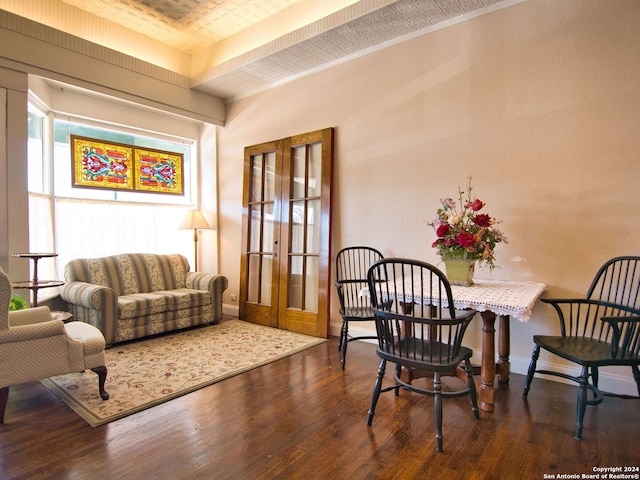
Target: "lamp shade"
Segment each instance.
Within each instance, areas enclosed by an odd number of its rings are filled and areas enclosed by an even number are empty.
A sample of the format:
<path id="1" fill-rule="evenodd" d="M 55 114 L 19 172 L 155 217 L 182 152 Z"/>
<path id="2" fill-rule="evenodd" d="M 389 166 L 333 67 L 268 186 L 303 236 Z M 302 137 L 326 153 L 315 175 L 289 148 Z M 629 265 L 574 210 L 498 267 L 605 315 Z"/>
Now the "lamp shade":
<path id="1" fill-rule="evenodd" d="M 184 218 L 179 227 L 179 229 L 209 229 L 210 227 L 206 220 L 200 211 L 195 209 L 187 212 Z"/>

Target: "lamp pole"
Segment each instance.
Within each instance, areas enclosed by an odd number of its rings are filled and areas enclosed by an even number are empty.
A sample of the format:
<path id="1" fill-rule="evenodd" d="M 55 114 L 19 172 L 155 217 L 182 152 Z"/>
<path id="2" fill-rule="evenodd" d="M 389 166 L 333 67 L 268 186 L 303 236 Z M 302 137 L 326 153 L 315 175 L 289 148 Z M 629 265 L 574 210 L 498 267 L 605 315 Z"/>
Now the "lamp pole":
<path id="1" fill-rule="evenodd" d="M 198 229 L 194 227 L 194 271 L 198 272 Z"/>
<path id="2" fill-rule="evenodd" d="M 194 271 L 198 271 L 198 229 L 207 229 L 211 228 L 200 211 L 196 209 L 188 211 L 178 229 L 193 229 L 194 235 L 193 239 L 194 243 Z"/>

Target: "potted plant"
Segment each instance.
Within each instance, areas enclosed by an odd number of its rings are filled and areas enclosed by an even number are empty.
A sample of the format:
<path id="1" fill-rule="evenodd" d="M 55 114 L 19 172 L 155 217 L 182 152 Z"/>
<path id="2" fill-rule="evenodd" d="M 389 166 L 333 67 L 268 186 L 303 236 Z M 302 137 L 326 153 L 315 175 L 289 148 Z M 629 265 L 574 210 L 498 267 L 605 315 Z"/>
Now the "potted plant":
<path id="1" fill-rule="evenodd" d="M 440 199 L 442 207 L 437 210 L 437 216 L 433 221 L 428 223 L 436 232 L 437 238 L 432 245 L 443 259 L 449 280 L 451 284 L 468 286 L 473 284 L 472 279 L 476 261 L 486 262 L 490 269 L 495 268 L 495 248 L 498 243 L 507 243 L 507 239 L 504 235 L 496 226 L 500 222 L 486 213 L 479 213 L 486 205 L 474 195 L 471 183 L 472 177 L 469 177 L 466 192 L 459 188 L 458 202 L 451 198 Z"/>
<path id="2" fill-rule="evenodd" d="M 29 303 L 20 296 L 16 294 L 12 294 L 10 300 L 9 311 L 21 310 L 24 309 L 29 308 Z"/>

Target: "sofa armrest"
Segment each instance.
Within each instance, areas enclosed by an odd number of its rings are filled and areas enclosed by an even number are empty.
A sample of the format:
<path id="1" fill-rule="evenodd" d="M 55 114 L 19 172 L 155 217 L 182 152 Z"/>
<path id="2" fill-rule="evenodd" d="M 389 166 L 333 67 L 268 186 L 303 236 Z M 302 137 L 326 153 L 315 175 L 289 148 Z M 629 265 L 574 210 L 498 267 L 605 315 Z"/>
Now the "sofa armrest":
<path id="1" fill-rule="evenodd" d="M 206 290 L 210 292 L 212 298 L 212 302 L 214 313 L 213 323 L 218 323 L 222 318 L 223 293 L 228 287 L 228 281 L 227 277 L 221 275 L 196 272 L 187 272 L 185 280 L 185 284 L 186 288 L 201 290 Z"/>
<path id="2" fill-rule="evenodd" d="M 82 282 L 76 281 L 61 286 L 60 295 L 62 299 L 71 304 L 97 310 L 103 310 L 112 302 L 117 302 L 117 296 L 114 290 L 108 287 Z"/>
<path id="3" fill-rule="evenodd" d="M 217 288 L 222 293 L 228 286 L 228 280 L 225 276 L 198 272 L 187 272 L 185 280 L 186 288 L 201 290 L 206 290 L 213 291 Z"/>
<path id="4" fill-rule="evenodd" d="M 89 283 L 75 281 L 66 284 L 61 288 L 60 293 L 61 298 L 68 304 L 71 312 L 74 316 L 74 320 L 81 321 L 91 324 L 100 330 L 104 336 L 108 346 L 116 342 L 116 326 L 118 311 L 117 295 L 113 289 L 106 287 Z"/>

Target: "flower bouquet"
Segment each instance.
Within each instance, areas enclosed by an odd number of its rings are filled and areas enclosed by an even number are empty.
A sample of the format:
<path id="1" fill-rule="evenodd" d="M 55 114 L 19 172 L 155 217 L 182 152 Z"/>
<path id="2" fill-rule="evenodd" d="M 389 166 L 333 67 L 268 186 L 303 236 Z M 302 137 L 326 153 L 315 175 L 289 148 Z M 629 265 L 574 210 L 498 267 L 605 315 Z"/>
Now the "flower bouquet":
<path id="1" fill-rule="evenodd" d="M 466 193 L 459 188 L 458 203 L 451 198 L 440 199 L 442 207 L 437 210 L 437 216 L 433 221 L 428 223 L 436 232 L 438 238 L 432 244 L 444 261 L 451 259 L 457 259 L 486 262 L 490 269 L 495 268 L 495 246 L 499 243 L 507 243 L 507 239 L 504 235 L 496 226 L 500 222 L 486 213 L 479 213 L 485 206 L 484 202 L 475 197 L 471 183 L 471 177 L 469 177 Z"/>

